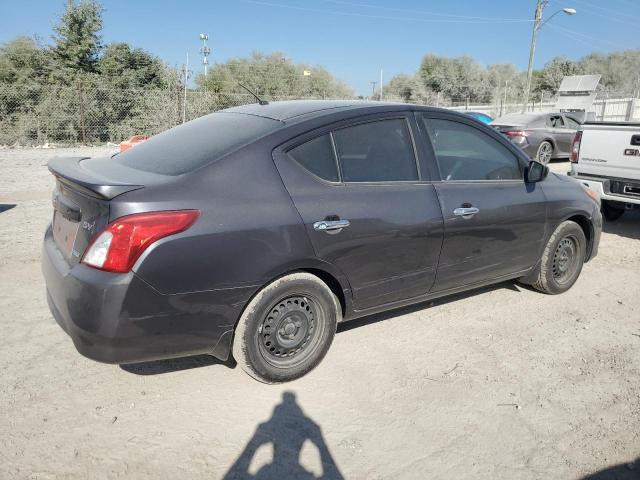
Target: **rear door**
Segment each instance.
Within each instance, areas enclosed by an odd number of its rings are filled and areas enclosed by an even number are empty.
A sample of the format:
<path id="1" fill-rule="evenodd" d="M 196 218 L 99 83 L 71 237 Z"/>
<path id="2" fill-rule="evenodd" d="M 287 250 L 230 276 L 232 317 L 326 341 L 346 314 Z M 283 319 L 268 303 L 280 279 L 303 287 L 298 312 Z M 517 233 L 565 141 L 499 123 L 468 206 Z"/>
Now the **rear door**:
<path id="1" fill-rule="evenodd" d="M 559 156 L 563 157 L 569 155 L 570 147 L 573 137 L 572 130 L 566 127 L 563 115 L 551 115 L 547 121 L 547 125 L 555 142 L 555 156 Z"/>
<path id="2" fill-rule="evenodd" d="M 425 140 L 432 146 L 441 180 L 435 183 L 444 218 L 445 234 L 434 291 L 444 291 L 463 286 L 477 284 L 525 270 L 534 265 L 539 256 L 541 243 L 545 237 L 546 203 L 542 189 L 536 184 L 526 184 L 523 179 L 523 166 L 513 152 L 499 139 L 463 119 L 436 113 L 417 114 L 418 124 Z"/>
<path id="3" fill-rule="evenodd" d="M 355 310 L 359 310 L 418 296 L 428 292 L 433 284 L 443 236 L 442 216 L 435 189 L 427 174 L 416 162 L 416 146 L 413 140 L 414 120 L 407 113 L 388 115 L 379 115 L 347 121 L 302 136 L 276 150 L 274 157 L 277 167 L 303 221 L 317 256 L 341 270 L 349 280 L 353 293 Z"/>

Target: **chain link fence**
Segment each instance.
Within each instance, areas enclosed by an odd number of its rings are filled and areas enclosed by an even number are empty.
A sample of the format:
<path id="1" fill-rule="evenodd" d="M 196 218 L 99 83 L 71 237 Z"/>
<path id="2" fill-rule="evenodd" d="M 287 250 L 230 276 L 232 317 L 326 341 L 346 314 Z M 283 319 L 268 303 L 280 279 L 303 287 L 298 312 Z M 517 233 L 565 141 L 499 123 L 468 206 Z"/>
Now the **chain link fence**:
<path id="1" fill-rule="evenodd" d="M 250 93 L 228 93 L 186 89 L 180 84 L 167 88 L 128 89 L 79 83 L 75 85 L 61 86 L 50 85 L 18 89 L 14 87 L 0 86 L 0 145 L 89 144 L 117 143 L 133 135 L 142 134 L 153 135 L 187 121 L 220 109 L 256 102 Z M 473 104 L 467 99 L 455 99 L 445 98 L 435 93 L 424 99 L 422 103 L 459 110 L 481 111 L 495 117 L 521 110 L 521 92 L 497 89 L 491 103 Z M 614 121 L 640 121 L 640 100 L 636 96 L 623 93 L 610 92 L 599 94 L 593 108 L 597 120 Z M 554 111 L 555 103 L 553 95 L 544 94 L 530 102 L 528 111 Z M 314 99 L 318 97 L 277 97 L 265 95 L 265 99 L 270 101 L 298 99 Z M 393 97 L 384 100 L 399 101 Z"/>
<path id="2" fill-rule="evenodd" d="M 174 88 L 122 89 L 102 87 L 87 87 L 80 84 L 73 86 L 48 86 L 18 91 L 14 88 L 0 87 L 0 145 L 40 145 L 48 143 L 65 144 L 96 144 L 110 142 L 117 143 L 136 134 L 155 134 L 195 118 L 221 109 L 255 102 L 255 98 L 249 93 L 218 93 L 188 89 L 178 86 Z M 269 101 L 310 98 L 315 97 L 264 96 Z"/>

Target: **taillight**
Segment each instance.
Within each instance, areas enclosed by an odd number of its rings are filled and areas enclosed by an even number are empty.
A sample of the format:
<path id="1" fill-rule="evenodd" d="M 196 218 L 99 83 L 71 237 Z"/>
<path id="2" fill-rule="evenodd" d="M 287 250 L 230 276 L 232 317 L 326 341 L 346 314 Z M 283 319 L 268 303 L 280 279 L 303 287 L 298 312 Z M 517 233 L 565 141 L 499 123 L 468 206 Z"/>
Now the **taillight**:
<path id="1" fill-rule="evenodd" d="M 129 271 L 145 249 L 155 242 L 164 237 L 182 232 L 192 226 L 200 214 L 199 210 L 182 210 L 178 211 L 168 211 L 150 212 L 130 215 L 118 218 L 108 225 L 95 239 L 87 250 L 82 259 L 82 263 L 106 271 L 124 273 Z"/>
<path id="2" fill-rule="evenodd" d="M 575 135 L 572 143 L 571 148 L 570 163 L 578 163 L 580 148 L 582 135 L 582 131 L 577 131 Z"/>
<path id="3" fill-rule="evenodd" d="M 503 133 L 509 137 L 527 137 L 528 133 L 526 130 L 515 130 L 511 131 L 507 131 Z"/>

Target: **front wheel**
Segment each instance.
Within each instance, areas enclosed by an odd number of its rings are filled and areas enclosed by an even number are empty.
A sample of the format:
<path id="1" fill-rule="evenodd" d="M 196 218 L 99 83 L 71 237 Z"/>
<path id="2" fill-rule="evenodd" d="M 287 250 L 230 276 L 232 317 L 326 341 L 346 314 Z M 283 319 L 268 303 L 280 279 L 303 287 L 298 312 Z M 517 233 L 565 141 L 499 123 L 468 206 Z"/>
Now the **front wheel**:
<path id="1" fill-rule="evenodd" d="M 547 141 L 543 141 L 539 146 L 536 156 L 536 160 L 541 163 L 545 165 L 549 163 L 552 157 L 553 151 L 553 145 Z"/>
<path id="2" fill-rule="evenodd" d="M 233 354 L 235 359 L 245 372 L 263 383 L 278 383 L 290 381 L 303 376 L 319 364 L 329 349 L 342 313 L 339 301 L 329 287 L 317 277 L 304 271 L 287 275 L 276 280 L 264 288 L 249 302 L 240 319 L 236 330 L 233 345 Z"/>
<path id="3" fill-rule="evenodd" d="M 581 227 L 573 221 L 565 221 L 559 225 L 551 236 L 544 250 L 536 272 L 530 285 L 542 292 L 549 294 L 560 294 L 570 289 L 576 281 L 580 274 L 586 254 L 586 237 Z"/>

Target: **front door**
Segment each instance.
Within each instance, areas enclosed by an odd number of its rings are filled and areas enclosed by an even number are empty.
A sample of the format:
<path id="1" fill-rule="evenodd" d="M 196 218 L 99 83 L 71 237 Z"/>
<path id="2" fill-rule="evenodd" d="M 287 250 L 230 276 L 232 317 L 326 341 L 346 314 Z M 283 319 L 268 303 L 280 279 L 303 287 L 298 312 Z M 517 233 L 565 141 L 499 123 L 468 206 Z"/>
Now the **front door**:
<path id="1" fill-rule="evenodd" d="M 539 185 L 525 183 L 523 179 L 523 166 L 512 151 L 498 139 L 464 120 L 419 114 L 418 123 L 427 140 L 432 145 L 442 181 L 435 184 L 442 207 L 445 234 L 434 291 L 444 291 L 458 287 L 481 283 L 528 269 L 537 261 L 545 234 L 546 204 L 544 195 Z"/>
<path id="2" fill-rule="evenodd" d="M 392 118 L 373 117 L 367 121 L 307 134 L 275 152 L 276 165 L 303 221 L 317 256 L 341 270 L 349 280 L 352 289 L 355 310 L 360 310 L 426 294 L 433 284 L 443 236 L 441 211 L 434 186 L 423 179 L 417 166 L 410 117 L 397 115 Z"/>

